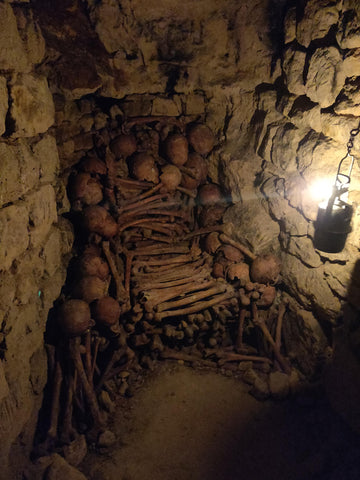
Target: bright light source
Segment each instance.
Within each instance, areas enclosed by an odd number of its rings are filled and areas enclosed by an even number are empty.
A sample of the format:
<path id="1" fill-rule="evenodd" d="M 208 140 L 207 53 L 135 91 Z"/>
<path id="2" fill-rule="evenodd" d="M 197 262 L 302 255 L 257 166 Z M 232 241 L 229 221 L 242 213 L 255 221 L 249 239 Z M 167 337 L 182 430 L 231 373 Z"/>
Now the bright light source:
<path id="1" fill-rule="evenodd" d="M 308 188 L 309 193 L 314 202 L 318 203 L 323 202 L 328 200 L 332 194 L 334 182 L 333 178 L 323 178 L 315 181 L 311 184 Z"/>

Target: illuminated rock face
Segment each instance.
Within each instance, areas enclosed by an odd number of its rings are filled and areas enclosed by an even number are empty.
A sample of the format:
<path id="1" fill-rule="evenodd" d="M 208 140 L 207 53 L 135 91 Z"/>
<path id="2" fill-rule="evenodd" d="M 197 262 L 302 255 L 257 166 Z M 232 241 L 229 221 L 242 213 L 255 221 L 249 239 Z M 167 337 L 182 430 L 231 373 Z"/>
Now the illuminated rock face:
<path id="1" fill-rule="evenodd" d="M 46 359 L 43 347 L 43 335 L 48 313 L 65 280 L 63 260 L 71 249 L 73 232 L 61 215 L 69 210 L 65 185 L 69 169 L 95 148 L 100 137 L 117 128 L 124 117 L 157 115 L 203 118 L 216 135 L 219 146 L 209 157 L 209 178 L 229 190 L 234 204 L 226 214 L 235 238 L 246 241 L 256 254 L 271 251 L 283 256 L 282 279 L 289 296 L 292 319 L 300 336 L 302 321 L 307 325 L 307 334 L 316 336 L 317 324 L 297 312 L 310 309 L 316 318 L 327 321 L 334 320 L 345 297 L 359 249 L 359 211 L 355 212 L 352 232 L 342 254 L 326 254 L 314 250 L 312 242 L 317 206 L 307 193 L 310 183 L 325 175 L 333 179 L 340 159 L 345 155 L 350 130 L 358 126 L 359 100 L 360 10 L 357 1 L 308 1 L 303 12 L 271 7 L 261 0 L 240 2 L 152 0 L 145 5 L 139 0 L 118 2 L 107 0 L 82 2 L 81 9 L 75 0 L 56 2 L 35 0 L 30 7 L 27 2 L 2 2 L 0 6 L 0 429 L 2 464 L 6 465 L 10 446 L 31 418 L 36 418 L 46 377 Z M 355 164 L 349 199 L 359 202 L 360 168 Z M 354 154 L 360 157 L 359 137 L 354 142 Z M 357 291 L 358 281 L 356 277 L 351 292 Z M 357 296 L 352 293 L 349 300 L 356 304 Z M 30 421 L 29 432 L 35 427 Z"/>

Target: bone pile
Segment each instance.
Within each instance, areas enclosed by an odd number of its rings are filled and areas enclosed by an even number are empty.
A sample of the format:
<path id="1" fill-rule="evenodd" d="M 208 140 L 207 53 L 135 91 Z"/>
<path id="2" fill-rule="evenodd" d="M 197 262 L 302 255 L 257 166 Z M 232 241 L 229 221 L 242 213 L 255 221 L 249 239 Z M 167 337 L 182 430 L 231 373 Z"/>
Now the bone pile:
<path id="1" fill-rule="evenodd" d="M 277 292 L 275 288 L 280 272 L 279 260 L 272 255 L 255 256 L 250 250 L 227 235 L 222 219 L 230 199 L 219 186 L 209 181 L 207 159 L 215 144 L 214 135 L 206 125 L 197 123 L 186 124 L 175 118 L 133 118 L 116 131 L 98 134 L 95 148 L 76 165 L 69 178 L 68 189 L 76 235 L 75 247 L 78 253 L 71 263 L 67 282 L 54 310 L 48 345 L 52 383 L 50 423 L 45 442 L 47 446 L 72 441 L 80 431 L 93 440 L 103 430 L 106 423 L 107 398 L 117 392 L 126 393 L 128 372 L 139 366 L 149 366 L 157 358 L 169 358 L 215 366 L 250 360 L 289 372 L 290 368 L 281 351 L 281 325 L 285 307 L 276 300 Z"/>

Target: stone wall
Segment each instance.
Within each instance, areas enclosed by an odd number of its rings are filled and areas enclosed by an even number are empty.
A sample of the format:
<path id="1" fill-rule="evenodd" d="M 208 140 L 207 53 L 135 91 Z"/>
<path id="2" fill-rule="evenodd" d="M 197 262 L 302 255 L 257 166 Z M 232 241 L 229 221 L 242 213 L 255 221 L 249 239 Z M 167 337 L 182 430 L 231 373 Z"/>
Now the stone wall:
<path id="1" fill-rule="evenodd" d="M 59 293 L 65 277 L 62 255 L 68 252 L 72 244 L 70 227 L 65 223 L 58 223 L 57 208 L 57 176 L 59 172 L 59 159 L 55 138 L 47 132 L 54 121 L 54 105 L 46 77 L 36 71 L 45 54 L 45 42 L 31 9 L 26 2 L 9 3 L 1 1 L 0 6 L 0 415 L 1 469 L 0 478 L 16 478 L 8 469 L 8 460 L 11 444 L 15 453 L 19 453 L 17 446 L 20 442 L 27 447 L 23 453 L 28 454 L 47 375 L 47 364 L 43 338 L 48 312 Z M 16 455 L 16 469 L 20 469 L 23 456 Z"/>
<path id="2" fill-rule="evenodd" d="M 257 180 L 262 199 L 266 200 L 269 217 L 278 224 L 280 233 L 279 238 L 283 261 L 283 278 L 286 290 L 305 308 L 314 312 L 320 320 L 334 320 L 340 309 L 340 302 L 346 299 L 350 279 L 359 253 L 360 242 L 359 237 L 360 220 L 358 204 L 360 199 L 360 148 L 359 137 L 355 137 L 352 153 L 356 156 L 351 182 L 349 200 L 354 203 L 353 230 L 348 239 L 345 250 L 338 254 L 330 254 L 314 249 L 312 242 L 318 202 L 310 194 L 312 183 L 324 177 L 334 183 L 339 162 L 346 154 L 350 131 L 359 125 L 359 102 L 358 95 L 360 34 L 358 24 L 360 17 L 360 7 L 356 1 L 317 1 L 309 0 L 304 10 L 294 7 L 287 10 L 284 23 L 284 41 L 281 62 L 281 74 L 275 82 L 259 84 L 256 89 L 257 107 L 253 119 L 255 136 L 254 145 L 257 153 L 264 161 Z M 356 295 L 352 294 L 350 301 L 359 306 Z M 342 171 L 346 173 L 350 163 L 346 160 Z"/>
<path id="3" fill-rule="evenodd" d="M 204 2 L 183 2 L 179 8 L 172 0 L 150 3 L 145 10 L 141 1 L 116 3 L 109 0 L 84 2 L 82 8 L 75 8 L 76 0 L 68 0 L 60 10 L 46 9 L 46 2 L 38 0 L 38 13 L 48 48 L 49 61 L 42 65 L 42 71 L 49 80 L 56 104 L 56 126 L 54 130 L 58 143 L 64 183 L 74 164 L 96 146 L 97 138 L 112 129 L 116 131 L 123 120 L 133 116 L 163 115 L 167 116 L 192 115 L 205 121 L 216 133 L 218 144 L 210 160 L 210 174 L 212 181 L 220 183 L 231 193 L 232 206 L 225 217 L 232 225 L 232 235 L 251 246 L 255 253 L 276 252 L 283 258 L 282 281 L 291 305 L 288 325 L 293 339 L 289 348 L 295 358 L 304 357 L 303 351 L 323 350 L 325 342 L 318 324 L 334 323 L 345 299 L 358 251 L 359 211 L 355 209 L 353 229 L 344 251 L 339 254 L 327 254 L 313 248 L 313 240 L 318 201 L 308 194 L 312 182 L 323 177 L 334 180 L 339 160 L 345 156 L 350 130 L 358 126 L 356 90 L 358 48 L 353 25 L 344 30 L 345 21 L 356 23 L 357 7 L 348 2 L 307 2 L 306 8 L 286 8 L 286 2 Z M 354 166 L 350 196 L 355 206 L 359 196 L 359 166 Z M 63 35 L 64 14 L 70 35 Z M 316 347 L 305 338 L 313 335 Z M 356 138 L 354 154 L 359 150 Z"/>
<path id="4" fill-rule="evenodd" d="M 306 358 L 305 352 L 323 353 L 325 340 L 317 321 L 334 321 L 344 300 L 359 249 L 359 210 L 354 213 L 353 228 L 345 250 L 340 254 L 325 254 L 314 249 L 312 242 L 317 203 L 307 195 L 311 182 L 325 174 L 334 178 L 339 160 L 345 155 L 350 130 L 358 125 L 359 105 L 358 92 L 360 37 L 358 26 L 360 11 L 355 0 L 330 1 L 308 1 L 306 8 L 285 8 L 286 2 L 186 0 L 180 3 L 169 0 L 143 2 L 138 0 L 101 0 L 50 2 L 43 0 L 9 2 L 0 0 L 0 431 L 4 466 L 11 445 L 29 444 L 41 398 L 46 378 L 46 358 L 43 348 L 43 336 L 47 315 L 65 280 L 63 260 L 71 249 L 72 233 L 61 215 L 70 210 L 65 187 L 73 165 L 93 150 L 101 137 L 117 130 L 123 120 L 133 116 L 161 115 L 200 118 L 214 130 L 218 145 L 210 158 L 210 178 L 230 191 L 232 204 L 226 219 L 232 224 L 233 236 L 246 243 L 257 253 L 274 251 L 283 257 L 283 287 L 289 296 L 291 310 L 286 324 L 292 340 L 286 349 L 296 358 Z M 355 164 L 351 192 L 351 201 L 359 201 L 360 166 Z M 353 299 L 358 297 L 358 283 L 353 281 Z M 302 365 L 303 372 L 313 373 L 312 366 Z M 359 152 L 359 142 L 355 141 L 354 153 Z M 31 417 L 33 426 L 25 427 Z"/>

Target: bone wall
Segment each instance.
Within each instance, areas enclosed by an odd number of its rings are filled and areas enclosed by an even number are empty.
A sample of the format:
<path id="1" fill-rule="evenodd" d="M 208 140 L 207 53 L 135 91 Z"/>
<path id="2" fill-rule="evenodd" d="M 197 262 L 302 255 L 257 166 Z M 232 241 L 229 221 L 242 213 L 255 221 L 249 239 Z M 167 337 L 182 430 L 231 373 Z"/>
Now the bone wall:
<path id="1" fill-rule="evenodd" d="M 283 286 L 292 299 L 293 322 L 316 335 L 318 322 L 334 322 L 346 297 L 358 250 L 359 212 L 355 209 L 353 228 L 345 250 L 339 254 L 328 254 L 315 250 L 312 242 L 318 202 L 309 196 L 308 189 L 313 181 L 325 176 L 335 178 L 338 162 L 344 157 L 350 130 L 358 125 L 356 92 L 357 46 L 353 27 L 343 30 L 343 19 L 356 18 L 358 7 L 347 2 L 308 2 L 306 8 L 290 8 L 279 2 L 266 4 L 200 3 L 197 9 L 186 3 L 177 9 L 171 2 L 156 2 L 149 11 L 141 7 L 141 2 L 122 3 L 122 9 L 113 2 L 88 2 L 82 11 L 68 8 L 67 21 L 72 32 L 71 50 L 68 37 L 61 34 L 63 26 L 55 21 L 61 14 L 43 10 L 39 13 L 52 60 L 51 69 L 44 66 L 57 106 L 57 137 L 65 181 L 69 170 L 94 144 L 94 133 L 118 124 L 121 119 L 133 116 L 166 115 L 199 115 L 217 135 L 218 145 L 211 157 L 210 178 L 230 191 L 234 206 L 229 209 L 225 220 L 233 224 L 232 235 L 249 244 L 255 253 L 272 251 L 281 255 L 283 262 Z M 356 208 L 359 188 L 359 166 L 354 164 L 350 196 Z M 92 48 L 85 51 L 82 47 L 90 39 Z M 305 311 L 304 319 L 298 320 L 298 309 Z M 78 74 L 76 78 L 72 75 L 74 64 Z M 359 150 L 355 139 L 354 154 Z M 350 44 L 346 35 L 352 35 Z M 293 343 L 299 343 L 295 334 Z"/>

